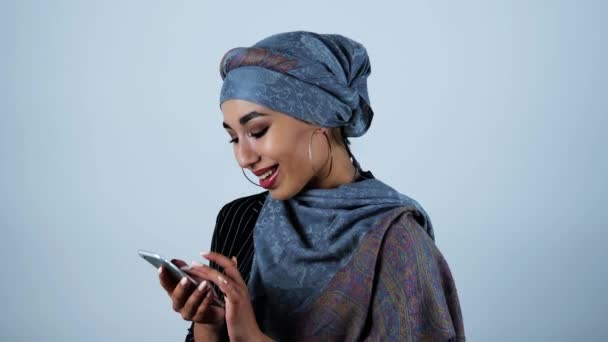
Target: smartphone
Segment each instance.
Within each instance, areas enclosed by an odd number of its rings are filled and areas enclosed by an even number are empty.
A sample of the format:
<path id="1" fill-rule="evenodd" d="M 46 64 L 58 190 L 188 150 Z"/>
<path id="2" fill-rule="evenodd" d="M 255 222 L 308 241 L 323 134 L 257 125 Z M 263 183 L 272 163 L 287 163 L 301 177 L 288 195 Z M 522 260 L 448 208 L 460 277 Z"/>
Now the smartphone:
<path id="1" fill-rule="evenodd" d="M 164 271 L 168 271 L 176 280 L 180 280 L 184 277 L 188 278 L 194 285 L 199 285 L 196 281 L 183 271 L 179 269 L 180 268 L 159 254 L 153 252 L 142 250 L 138 250 L 138 254 L 147 261 L 151 264 L 158 269 L 162 266 L 164 267 Z"/>

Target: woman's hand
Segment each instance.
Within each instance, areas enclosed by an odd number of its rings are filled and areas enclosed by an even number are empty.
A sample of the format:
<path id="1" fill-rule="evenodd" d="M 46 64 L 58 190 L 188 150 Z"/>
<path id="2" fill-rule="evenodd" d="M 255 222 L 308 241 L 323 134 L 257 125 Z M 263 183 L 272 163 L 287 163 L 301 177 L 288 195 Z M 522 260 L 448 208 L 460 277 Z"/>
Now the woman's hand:
<path id="1" fill-rule="evenodd" d="M 210 281 L 216 284 L 224 294 L 225 302 L 225 319 L 229 336 L 231 341 L 265 341 L 270 339 L 261 332 L 257 323 L 250 300 L 246 283 L 243 280 L 237 267 L 237 262 L 236 258 L 230 259 L 220 254 L 213 252 L 200 254 L 206 259 L 214 262 L 224 268 L 225 275 L 207 265 L 193 266 L 188 272 L 188 274 Z"/>
<path id="2" fill-rule="evenodd" d="M 159 277 L 162 287 L 166 290 L 172 301 L 174 311 L 180 313 L 183 319 L 197 323 L 206 324 L 210 325 L 214 328 L 219 329 L 224 323 L 224 316 L 225 312 L 223 306 L 217 304 L 219 301 L 214 291 L 208 282 L 194 274 L 190 274 L 200 285 L 197 287 L 185 277 L 180 280 L 176 280 L 166 271 L 161 267 L 159 270 Z M 173 259 L 171 262 L 182 269 L 188 265 L 184 261 L 177 259 Z M 188 274 L 189 272 L 185 269 Z"/>

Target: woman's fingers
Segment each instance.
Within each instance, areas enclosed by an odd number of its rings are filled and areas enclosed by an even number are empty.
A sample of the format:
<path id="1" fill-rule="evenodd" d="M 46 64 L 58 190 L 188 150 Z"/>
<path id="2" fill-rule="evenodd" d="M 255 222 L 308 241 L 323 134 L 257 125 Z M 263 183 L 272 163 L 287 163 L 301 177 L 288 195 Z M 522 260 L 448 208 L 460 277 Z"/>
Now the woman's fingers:
<path id="1" fill-rule="evenodd" d="M 215 252 L 201 252 L 200 255 L 206 259 L 212 261 L 216 262 L 216 263 L 224 268 L 228 268 L 235 267 L 235 263 L 233 258 L 232 260 L 225 256 L 219 253 Z"/>
<path id="2" fill-rule="evenodd" d="M 212 278 L 214 276 L 208 273 L 207 269 L 213 269 L 208 266 L 198 263 L 193 266 L 189 269 L 184 271 L 193 278 L 200 282 L 201 281 L 206 280 L 213 283 Z M 210 286 L 211 284 L 209 282 L 208 285 L 210 287 L 212 304 L 218 306 L 223 307 L 224 303 L 220 300 L 215 290 Z"/>
<path id="3" fill-rule="evenodd" d="M 201 256 L 209 260 L 214 262 L 220 266 L 223 267 L 226 274 L 235 281 L 241 285 L 246 285 L 237 267 L 237 262 L 235 262 L 236 258 L 232 259 L 232 260 L 227 257 L 215 252 L 208 252 L 206 253 L 201 253 Z"/>
<path id="4" fill-rule="evenodd" d="M 236 287 L 239 286 L 237 282 L 228 275 L 222 273 L 210 267 L 205 265 L 199 266 L 194 266 L 189 270 L 185 271 L 190 275 L 207 280 L 216 284 L 225 295 L 236 295 Z"/>
<path id="5" fill-rule="evenodd" d="M 171 262 L 179 268 L 183 267 L 184 266 L 188 266 L 188 264 L 184 261 L 180 259 L 172 259 Z"/>
<path id="6" fill-rule="evenodd" d="M 167 270 L 165 270 L 162 266 L 158 268 L 160 284 L 170 296 L 172 293 L 177 283 L 177 281 L 171 276 Z"/>
<path id="7" fill-rule="evenodd" d="M 207 281 L 202 281 L 198 287 L 194 290 L 192 292 L 184 304 L 181 310 L 182 318 L 186 320 L 192 320 L 204 299 L 206 295 L 209 291 L 209 289 Z"/>
<path id="8" fill-rule="evenodd" d="M 180 312 L 189 296 L 191 288 L 195 284 L 193 284 L 184 276 L 175 287 L 172 292 L 171 296 L 173 304 L 173 308 L 176 312 Z"/>
<path id="9" fill-rule="evenodd" d="M 207 267 L 209 266 L 199 265 L 195 265 L 190 268 L 191 269 L 183 270 L 183 271 L 195 279 L 207 280 L 211 280 L 206 278 L 209 276 L 205 269 Z"/>
<path id="10" fill-rule="evenodd" d="M 205 279 L 212 282 L 218 286 L 220 290 L 224 293 L 225 299 L 232 303 L 236 303 L 241 299 L 240 290 L 244 287 L 246 292 L 246 285 L 239 285 L 235 280 L 224 274 L 214 269 L 207 266 L 201 266 L 197 271 Z"/>
<path id="11" fill-rule="evenodd" d="M 192 320 L 196 322 L 207 323 L 215 323 L 224 319 L 224 309 L 213 305 L 213 295 L 210 290 L 205 293 L 202 303 L 201 302 L 192 318 Z"/>
<path id="12" fill-rule="evenodd" d="M 161 266 L 158 270 L 159 274 L 159 278 L 161 285 L 166 291 L 170 295 L 171 295 L 175 287 L 178 283 L 179 279 L 175 279 L 165 267 Z M 171 262 L 179 267 L 187 266 L 187 263 L 182 260 L 178 259 L 172 259 Z"/>

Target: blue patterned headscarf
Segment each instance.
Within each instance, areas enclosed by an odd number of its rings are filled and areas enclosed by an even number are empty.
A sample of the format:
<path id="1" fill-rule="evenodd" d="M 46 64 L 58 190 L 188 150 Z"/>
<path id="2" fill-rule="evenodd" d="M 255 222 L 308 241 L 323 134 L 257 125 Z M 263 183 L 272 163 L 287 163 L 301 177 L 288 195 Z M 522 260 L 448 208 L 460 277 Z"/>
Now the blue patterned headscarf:
<path id="1" fill-rule="evenodd" d="M 373 115 L 367 91 L 367 78 L 371 71 L 368 55 L 363 45 L 346 37 L 335 34 L 320 34 L 302 31 L 296 31 L 273 35 L 260 41 L 251 47 L 241 47 L 232 49 L 225 54 L 220 65 L 220 74 L 224 81 L 220 97 L 220 105 L 228 99 L 239 99 L 254 102 L 318 126 L 331 128 L 342 127 L 345 137 L 357 137 L 363 135 L 369 128 Z"/>

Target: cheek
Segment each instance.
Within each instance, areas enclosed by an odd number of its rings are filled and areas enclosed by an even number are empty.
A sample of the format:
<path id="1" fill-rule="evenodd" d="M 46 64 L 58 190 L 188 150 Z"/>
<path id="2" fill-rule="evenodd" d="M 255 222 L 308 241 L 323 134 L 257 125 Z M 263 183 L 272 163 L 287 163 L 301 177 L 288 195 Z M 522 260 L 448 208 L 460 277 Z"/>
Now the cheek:
<path id="1" fill-rule="evenodd" d="M 306 149 L 306 147 L 301 147 L 302 143 L 297 134 L 291 134 L 283 133 L 279 128 L 277 131 L 267 137 L 263 142 L 258 144 L 258 150 L 261 155 L 281 163 L 287 163 L 292 164 L 296 161 L 301 158 L 302 154 L 300 150 Z"/>
<path id="2" fill-rule="evenodd" d="M 301 135 L 295 134 L 284 138 L 284 143 L 279 144 L 277 149 L 277 153 L 280 154 L 281 158 L 282 159 L 289 163 L 290 166 L 296 169 L 295 171 L 301 170 L 302 166 L 306 164 L 307 160 L 307 143 Z"/>
<path id="3" fill-rule="evenodd" d="M 295 178 L 300 178 L 303 171 L 307 170 L 307 142 L 303 138 L 301 133 L 297 132 L 294 134 L 274 134 L 270 136 L 257 146 L 258 152 L 265 158 L 271 161 L 279 163 L 283 169 L 287 178 L 291 181 Z"/>
<path id="4" fill-rule="evenodd" d="M 287 173 L 286 177 L 293 186 L 300 187 L 307 183 L 312 176 L 312 171 L 309 159 L 308 158 L 308 140 L 304 134 L 292 136 L 289 140 L 289 144 L 285 144 L 282 152 L 283 160 L 284 158 Z"/>

